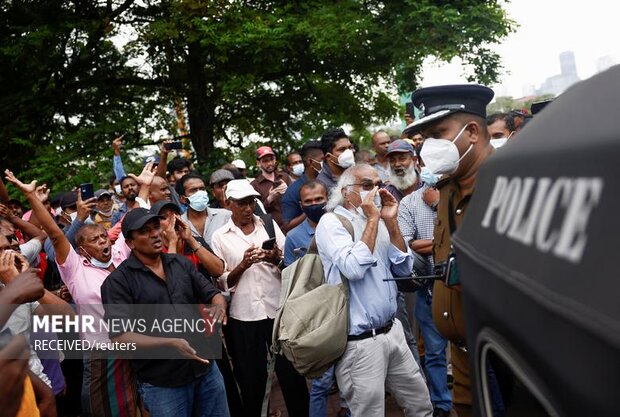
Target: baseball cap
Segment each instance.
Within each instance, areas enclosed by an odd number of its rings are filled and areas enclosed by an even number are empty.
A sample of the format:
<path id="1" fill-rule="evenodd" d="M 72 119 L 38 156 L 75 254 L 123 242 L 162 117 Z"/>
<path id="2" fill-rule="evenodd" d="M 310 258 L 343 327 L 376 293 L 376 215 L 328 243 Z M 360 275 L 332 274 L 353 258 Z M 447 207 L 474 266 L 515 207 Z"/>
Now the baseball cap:
<path id="1" fill-rule="evenodd" d="M 212 185 L 220 182 L 226 180 L 234 180 L 234 175 L 229 170 L 225 169 L 218 169 L 211 174 L 209 181 L 209 185 Z"/>
<path id="2" fill-rule="evenodd" d="M 150 213 L 154 215 L 160 215 L 161 211 L 165 208 L 167 208 L 171 209 L 177 213 L 178 214 L 182 213 L 181 212 L 180 207 L 175 203 L 171 201 L 165 200 L 159 200 L 151 206 Z"/>
<path id="3" fill-rule="evenodd" d="M 142 228 L 146 223 L 152 219 L 156 218 L 160 219 L 163 217 L 156 214 L 152 214 L 149 210 L 140 207 L 132 210 L 127 213 L 122 221 L 121 230 L 125 238 L 128 239 L 130 238 L 130 233 L 135 230 Z"/>
<path id="4" fill-rule="evenodd" d="M 67 192 L 60 197 L 60 205 L 62 209 L 78 205 L 77 204 L 77 192 L 73 191 L 71 192 Z"/>
<path id="5" fill-rule="evenodd" d="M 241 179 L 237 180 L 233 180 L 228 183 L 226 188 L 225 195 L 227 199 L 231 198 L 236 200 L 240 200 L 250 196 L 260 197 L 260 195 L 252 186 L 246 179 Z"/>
<path id="6" fill-rule="evenodd" d="M 270 146 L 262 146 L 257 149 L 256 154 L 257 159 L 260 159 L 266 156 L 271 155 L 275 156 L 275 154 Z"/>
<path id="7" fill-rule="evenodd" d="M 399 139 L 394 141 L 389 144 L 388 149 L 386 155 L 393 153 L 409 153 L 413 156 L 416 155 L 414 147 L 409 143 L 401 139 Z"/>
<path id="8" fill-rule="evenodd" d="M 231 162 L 231 163 L 239 169 L 247 169 L 246 165 L 244 161 L 240 159 L 238 159 Z"/>
<path id="9" fill-rule="evenodd" d="M 110 197 L 112 196 L 111 192 L 105 189 L 98 189 L 94 194 L 94 196 L 98 199 L 102 197 L 102 196 L 106 196 Z"/>

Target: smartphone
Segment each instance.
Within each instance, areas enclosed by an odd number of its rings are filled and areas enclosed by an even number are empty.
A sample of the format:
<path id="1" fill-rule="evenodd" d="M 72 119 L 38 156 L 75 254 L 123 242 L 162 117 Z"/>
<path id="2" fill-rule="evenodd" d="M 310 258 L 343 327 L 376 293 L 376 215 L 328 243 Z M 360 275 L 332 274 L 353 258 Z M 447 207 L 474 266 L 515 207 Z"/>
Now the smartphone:
<path id="1" fill-rule="evenodd" d="M 276 238 L 275 237 L 264 241 L 262 244 L 261 248 L 264 250 L 273 250 L 275 246 L 276 242 Z"/>
<path id="2" fill-rule="evenodd" d="M 165 146 L 166 150 L 171 150 L 182 149 L 182 141 L 172 141 L 174 142 L 166 143 Z"/>
<path id="3" fill-rule="evenodd" d="M 406 105 L 406 111 L 405 111 L 411 118 L 415 118 L 415 108 L 413 103 L 411 102 L 407 102 Z"/>
<path id="4" fill-rule="evenodd" d="M 84 201 L 94 197 L 94 193 L 93 184 L 91 183 L 85 183 L 80 185 L 80 189 L 81 197 L 82 201 Z"/>
<path id="5" fill-rule="evenodd" d="M 455 256 L 450 256 L 447 263 L 446 271 L 444 279 L 444 283 L 448 286 L 460 285 L 460 278 Z"/>

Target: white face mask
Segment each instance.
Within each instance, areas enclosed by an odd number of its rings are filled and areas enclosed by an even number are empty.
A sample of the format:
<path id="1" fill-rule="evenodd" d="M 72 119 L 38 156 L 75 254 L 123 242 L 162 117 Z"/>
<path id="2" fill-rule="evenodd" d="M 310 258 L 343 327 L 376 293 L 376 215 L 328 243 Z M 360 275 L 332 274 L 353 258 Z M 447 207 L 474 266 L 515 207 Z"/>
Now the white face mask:
<path id="1" fill-rule="evenodd" d="M 104 269 L 107 269 L 112 263 L 112 256 L 108 262 L 103 262 L 96 259 L 90 255 L 82 246 L 82 250 L 88 255 L 87 258 L 89 262 L 90 262 L 92 266 Z"/>
<path id="2" fill-rule="evenodd" d="M 374 199 L 374 203 L 376 207 L 380 210 L 382 206 L 381 198 L 378 192 L 375 195 Z M 360 199 L 363 201 L 367 196 L 370 192 L 371 191 L 362 191 L 358 193 L 360 195 Z M 361 206 L 356 209 L 360 214 L 363 214 L 363 210 L 362 210 Z"/>
<path id="3" fill-rule="evenodd" d="M 292 167 L 292 172 L 294 175 L 299 177 L 299 176 L 303 175 L 303 174 L 305 170 L 305 166 L 302 164 L 297 164 Z"/>
<path id="4" fill-rule="evenodd" d="M 495 139 L 491 139 L 490 142 L 492 146 L 496 149 L 500 148 L 500 147 L 504 146 L 508 139 L 509 138 L 499 138 Z"/>
<path id="5" fill-rule="evenodd" d="M 114 189 L 117 195 L 121 195 L 122 189 L 121 190 L 121 186 L 122 185 L 118 184 L 114 186 Z"/>
<path id="6" fill-rule="evenodd" d="M 467 127 L 467 123 L 459 132 L 453 140 L 429 138 L 425 139 L 420 155 L 426 166 L 432 173 L 437 175 L 452 174 L 458 169 L 459 163 L 467 154 L 472 148 L 474 144 L 471 144 L 465 153 L 461 157 L 455 143 Z"/>
<path id="7" fill-rule="evenodd" d="M 354 165 L 355 163 L 355 159 L 353 151 L 351 149 L 347 149 L 338 156 L 338 165 L 342 168 L 346 169 Z"/>

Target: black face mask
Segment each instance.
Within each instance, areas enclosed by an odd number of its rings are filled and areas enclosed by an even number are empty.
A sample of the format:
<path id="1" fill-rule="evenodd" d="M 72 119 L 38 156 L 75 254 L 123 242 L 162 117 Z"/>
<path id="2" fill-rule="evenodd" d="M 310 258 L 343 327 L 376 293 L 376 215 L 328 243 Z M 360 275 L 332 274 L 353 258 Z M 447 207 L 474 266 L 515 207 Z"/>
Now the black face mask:
<path id="1" fill-rule="evenodd" d="M 307 218 L 316 223 L 318 223 L 323 214 L 325 214 L 325 210 L 326 203 L 318 203 L 320 204 L 315 204 L 307 206 L 301 206 L 302 211 L 306 214 Z"/>

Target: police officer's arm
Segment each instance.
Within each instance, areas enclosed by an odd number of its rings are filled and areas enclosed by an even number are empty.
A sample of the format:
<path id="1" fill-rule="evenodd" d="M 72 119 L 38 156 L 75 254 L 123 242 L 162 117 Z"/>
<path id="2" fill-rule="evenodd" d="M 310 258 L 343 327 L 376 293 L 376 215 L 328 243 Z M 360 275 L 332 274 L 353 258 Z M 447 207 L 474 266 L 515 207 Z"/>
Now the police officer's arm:
<path id="1" fill-rule="evenodd" d="M 409 243 L 409 247 L 415 252 L 421 255 L 432 255 L 433 240 L 427 239 L 419 239 L 417 240 L 411 240 Z"/>
<path id="2" fill-rule="evenodd" d="M 64 264 L 71 248 L 70 244 L 63 232 L 58 226 L 47 209 L 35 194 L 36 184 L 36 180 L 29 184 L 25 184 L 15 177 L 11 171 L 5 170 L 6 179 L 19 188 L 28 200 L 32 209 L 34 215 L 36 215 L 43 228 L 51 240 L 54 246 L 56 254 L 56 261 L 60 264 Z"/>

